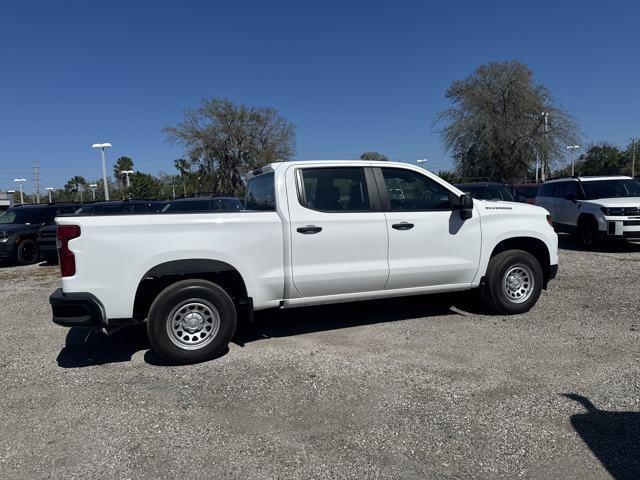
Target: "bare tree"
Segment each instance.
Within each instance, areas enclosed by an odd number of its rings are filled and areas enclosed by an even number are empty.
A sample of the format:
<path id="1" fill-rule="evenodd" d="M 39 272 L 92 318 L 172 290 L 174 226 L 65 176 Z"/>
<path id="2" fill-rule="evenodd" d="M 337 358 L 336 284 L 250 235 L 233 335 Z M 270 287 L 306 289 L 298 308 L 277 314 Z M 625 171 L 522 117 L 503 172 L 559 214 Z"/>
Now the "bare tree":
<path id="1" fill-rule="evenodd" d="M 288 160 L 295 154 L 295 128 L 293 124 L 282 117 L 275 109 L 271 108 L 237 105 L 226 99 L 213 98 L 203 100 L 200 107 L 186 111 L 184 120 L 175 127 L 168 127 L 164 129 L 169 141 L 183 145 L 187 150 L 190 161 L 211 183 L 211 191 L 216 193 L 239 194 L 244 190 L 243 176 L 249 171 L 267 163 Z"/>
<path id="2" fill-rule="evenodd" d="M 459 174 L 464 177 L 489 177 L 504 181 L 518 180 L 535 165 L 536 156 L 549 163 L 565 155 L 566 145 L 575 143 L 580 135 L 574 120 L 567 112 L 556 106 L 550 93 L 546 87 L 534 82 L 533 73 L 526 65 L 516 61 L 506 62 L 494 62 L 480 66 L 466 79 L 453 82 L 445 95 L 454 106 L 439 114 L 438 120 L 446 123 L 442 135 L 446 149 L 452 153 Z"/>

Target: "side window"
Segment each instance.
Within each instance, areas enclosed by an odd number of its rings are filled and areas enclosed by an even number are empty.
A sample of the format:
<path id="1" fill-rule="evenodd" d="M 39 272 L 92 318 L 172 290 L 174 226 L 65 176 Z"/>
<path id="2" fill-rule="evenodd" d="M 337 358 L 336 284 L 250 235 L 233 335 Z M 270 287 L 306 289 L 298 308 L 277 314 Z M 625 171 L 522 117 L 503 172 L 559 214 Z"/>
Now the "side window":
<path id="1" fill-rule="evenodd" d="M 274 173 L 267 173 L 253 178 L 248 181 L 245 198 L 245 210 L 271 211 L 275 211 L 275 198 Z"/>
<path id="2" fill-rule="evenodd" d="M 391 210 L 396 211 L 450 210 L 452 206 L 451 196 L 454 195 L 443 186 L 421 174 L 409 170 L 386 168 L 382 168 L 383 175 L 390 202 Z"/>
<path id="3" fill-rule="evenodd" d="M 134 213 L 135 212 L 145 212 L 149 211 L 148 205 L 145 203 L 135 203 L 132 205 Z"/>
<path id="4" fill-rule="evenodd" d="M 539 197 L 551 197 L 553 192 L 554 184 L 547 183 L 542 185 L 537 195 Z"/>
<path id="5" fill-rule="evenodd" d="M 364 168 L 354 167 L 345 167 L 343 168 L 314 168 L 302 169 L 302 175 L 305 206 L 317 210 L 331 212 L 346 212 L 369 211 L 370 205 L 365 177 Z"/>
<path id="6" fill-rule="evenodd" d="M 569 182 L 559 182 L 555 184 L 555 187 L 553 191 L 553 197 L 556 198 L 564 198 L 567 187 Z"/>
<path id="7" fill-rule="evenodd" d="M 575 198 L 578 197 L 578 183 L 575 181 L 567 183 L 567 187 L 564 196 L 571 196 Z"/>

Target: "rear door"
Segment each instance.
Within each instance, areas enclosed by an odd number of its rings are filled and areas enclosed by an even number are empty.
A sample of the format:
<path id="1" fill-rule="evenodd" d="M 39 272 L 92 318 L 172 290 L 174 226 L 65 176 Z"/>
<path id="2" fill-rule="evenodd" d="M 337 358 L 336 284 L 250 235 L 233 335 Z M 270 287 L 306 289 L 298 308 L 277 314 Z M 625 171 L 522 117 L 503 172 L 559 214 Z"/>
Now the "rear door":
<path id="1" fill-rule="evenodd" d="M 293 284 L 302 297 L 308 297 L 384 290 L 389 272 L 387 258 L 388 239 L 385 216 L 380 210 L 379 199 L 371 169 L 367 167 L 346 166 L 342 167 L 291 167 L 287 172 L 288 199 L 290 222 L 292 273 Z M 288 190 L 290 185 L 295 185 L 295 191 Z"/>
<path id="2" fill-rule="evenodd" d="M 390 273 L 386 289 L 394 289 L 462 284 L 471 283 L 478 269 L 481 247 L 480 221 L 476 211 L 470 219 L 462 220 L 459 211 L 453 209 L 453 203 L 458 197 L 441 184 L 421 173 L 412 170 L 399 168 L 383 168 L 374 170 L 387 222 L 387 232 L 389 236 L 389 263 Z"/>
<path id="3" fill-rule="evenodd" d="M 562 190 L 558 190 L 558 194 L 563 196 L 555 199 L 556 203 L 555 212 L 556 222 L 566 226 L 577 226 L 577 219 L 580 213 L 579 209 L 580 205 L 577 200 L 580 196 L 580 186 L 578 181 L 567 181 L 569 182 L 564 182 L 565 186 Z"/>

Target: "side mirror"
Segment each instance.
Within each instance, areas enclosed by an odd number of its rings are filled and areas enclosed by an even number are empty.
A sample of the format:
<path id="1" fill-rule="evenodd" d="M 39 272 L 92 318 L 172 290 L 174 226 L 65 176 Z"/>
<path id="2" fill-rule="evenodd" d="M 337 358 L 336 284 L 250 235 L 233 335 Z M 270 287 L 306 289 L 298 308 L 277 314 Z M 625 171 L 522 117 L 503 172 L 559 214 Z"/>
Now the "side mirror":
<path id="1" fill-rule="evenodd" d="M 464 194 L 459 197 L 459 202 L 457 208 L 460 212 L 461 219 L 466 220 L 472 217 L 473 207 L 473 197 L 469 194 Z"/>

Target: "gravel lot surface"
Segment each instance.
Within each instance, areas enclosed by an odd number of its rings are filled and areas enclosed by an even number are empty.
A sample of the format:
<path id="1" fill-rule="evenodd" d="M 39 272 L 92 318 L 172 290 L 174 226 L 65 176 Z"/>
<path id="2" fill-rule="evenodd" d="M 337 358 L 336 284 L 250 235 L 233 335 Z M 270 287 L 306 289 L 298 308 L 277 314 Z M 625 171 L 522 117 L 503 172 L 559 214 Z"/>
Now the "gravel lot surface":
<path id="1" fill-rule="evenodd" d="M 144 328 L 128 328 L 109 337 L 90 331 L 52 325 L 47 297 L 58 285 L 57 266 L 0 267 L 0 479 L 79 478 L 158 479 L 225 478 L 402 478 L 640 478 L 640 244 L 607 248 L 596 253 L 583 252 L 565 238 L 561 240 L 560 274 L 530 313 L 512 317 L 495 316 L 467 302 L 468 295 L 428 296 L 261 314 L 254 325 L 242 331 L 225 356 L 207 363 L 182 367 L 166 366 L 150 351 Z"/>

